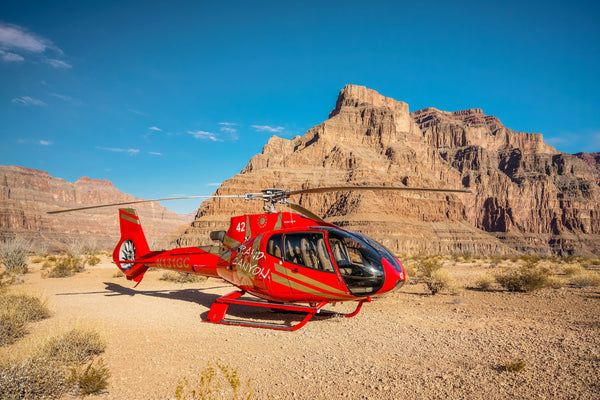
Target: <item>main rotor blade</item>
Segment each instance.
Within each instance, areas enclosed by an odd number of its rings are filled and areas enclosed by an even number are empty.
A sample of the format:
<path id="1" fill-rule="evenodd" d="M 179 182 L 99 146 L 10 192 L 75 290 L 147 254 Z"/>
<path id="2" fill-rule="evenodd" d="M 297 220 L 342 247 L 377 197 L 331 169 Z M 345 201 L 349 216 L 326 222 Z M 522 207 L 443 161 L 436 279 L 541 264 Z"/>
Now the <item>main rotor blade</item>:
<path id="1" fill-rule="evenodd" d="M 324 220 L 320 217 L 309 210 L 299 205 L 288 200 L 285 203 L 290 205 L 291 208 L 308 217 L 312 219 L 324 222 Z"/>
<path id="2" fill-rule="evenodd" d="M 51 211 L 47 212 L 47 214 L 55 214 L 92 209 L 108 207 L 126 205 L 143 203 L 163 201 L 178 200 L 189 199 L 212 198 L 247 198 L 248 195 L 214 195 L 212 196 L 193 196 L 175 197 L 156 199 L 146 200 L 142 200 L 127 202 L 105 204 L 90 206 L 81 207 L 61 210 Z"/>
<path id="3" fill-rule="evenodd" d="M 417 191 L 440 192 L 467 193 L 476 193 L 466 189 L 446 189 L 430 188 L 408 187 L 398 187 L 376 186 L 338 186 L 336 187 L 330 187 L 314 188 L 304 189 L 288 192 L 289 196 L 298 194 L 319 193 L 323 193 L 337 191 L 367 190 L 371 190 L 378 191 L 376 190 L 393 191 Z"/>

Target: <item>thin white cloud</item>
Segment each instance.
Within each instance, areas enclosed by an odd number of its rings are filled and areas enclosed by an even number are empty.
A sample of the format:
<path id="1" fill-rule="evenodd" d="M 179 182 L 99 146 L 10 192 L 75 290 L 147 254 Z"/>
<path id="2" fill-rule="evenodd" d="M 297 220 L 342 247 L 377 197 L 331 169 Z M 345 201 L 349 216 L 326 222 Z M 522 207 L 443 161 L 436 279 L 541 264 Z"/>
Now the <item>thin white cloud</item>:
<path id="1" fill-rule="evenodd" d="M 23 28 L 16 25 L 0 24 L 0 46 L 5 48 L 36 53 L 42 53 L 49 47 L 53 44 L 48 40 L 37 36 L 28 32 Z"/>
<path id="2" fill-rule="evenodd" d="M 223 184 L 221 183 L 209 183 L 207 184 L 206 185 L 206 186 L 217 187 L 221 186 Z"/>
<path id="3" fill-rule="evenodd" d="M 70 96 L 57 93 L 49 93 L 50 96 L 57 98 L 63 101 L 77 106 L 81 105 L 81 101 L 78 99 L 73 98 Z"/>
<path id="4" fill-rule="evenodd" d="M 134 109 L 129 108 L 127 111 L 128 111 L 135 114 L 145 116 L 147 116 L 147 114 L 141 111 Z"/>
<path id="5" fill-rule="evenodd" d="M 62 60 L 64 52 L 50 40 L 30 32 L 25 28 L 12 24 L 0 23 L 0 54 L 2 61 L 9 62 L 23 62 L 27 56 L 35 55 L 42 58 L 41 60 L 55 68 L 71 68 L 70 64 Z"/>
<path id="6" fill-rule="evenodd" d="M 274 127 L 266 125 L 252 125 L 252 129 L 253 128 L 257 131 L 263 132 L 276 133 L 283 131 L 285 128 L 280 126 Z"/>
<path id="7" fill-rule="evenodd" d="M 24 61 L 24 57 L 18 54 L 10 52 L 4 51 L 0 49 L 0 55 L 3 61 L 10 62 L 20 62 Z"/>
<path id="8" fill-rule="evenodd" d="M 43 61 L 55 68 L 60 69 L 67 69 L 72 67 L 71 65 L 64 61 L 56 59 L 46 59 Z"/>
<path id="9" fill-rule="evenodd" d="M 155 126 L 152 126 L 148 128 L 150 130 L 160 132 L 163 130 Z"/>
<path id="10" fill-rule="evenodd" d="M 49 146 L 53 143 L 52 142 L 45 140 L 41 140 L 40 139 L 39 144 L 45 146 Z"/>
<path id="11" fill-rule="evenodd" d="M 117 148 L 113 148 L 101 147 L 97 146 L 96 148 L 100 150 L 114 152 L 123 153 L 127 153 L 130 155 L 136 155 L 141 151 L 138 149 L 129 149 Z"/>
<path id="12" fill-rule="evenodd" d="M 45 104 L 44 102 L 38 99 L 27 96 L 20 96 L 22 97 L 14 98 L 10 101 L 15 104 L 18 104 L 26 106 L 44 106 Z"/>
<path id="13" fill-rule="evenodd" d="M 148 154 L 152 155 L 161 156 L 164 154 L 157 152 L 148 152 Z"/>
<path id="14" fill-rule="evenodd" d="M 188 131 L 189 135 L 190 134 L 195 137 L 194 138 L 198 139 L 215 141 L 222 141 L 214 133 L 205 131 L 199 131 L 201 130 L 197 131 Z"/>

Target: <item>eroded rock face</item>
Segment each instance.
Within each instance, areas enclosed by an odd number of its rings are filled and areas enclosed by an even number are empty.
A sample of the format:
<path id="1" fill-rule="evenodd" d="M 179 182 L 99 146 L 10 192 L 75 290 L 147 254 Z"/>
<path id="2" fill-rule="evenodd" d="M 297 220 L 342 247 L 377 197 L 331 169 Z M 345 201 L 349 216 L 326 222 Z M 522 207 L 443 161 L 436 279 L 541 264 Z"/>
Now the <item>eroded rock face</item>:
<path id="1" fill-rule="evenodd" d="M 134 201 L 139 199 L 119 191 L 107 180 L 99 180 L 82 177 L 78 181 L 71 183 L 59 178 L 54 178 L 44 171 L 12 166 L 0 166 L 0 233 L 3 239 L 19 236 L 27 238 L 37 244 L 46 243 L 51 250 L 62 249 L 72 241 L 81 240 L 95 243 L 100 248 L 108 249 L 114 246 L 120 237 L 117 207 L 58 214 L 47 214 L 47 211 L 108 203 Z M 164 236 L 173 232 L 185 222 L 179 216 L 156 203 L 144 203 L 135 206 L 141 219 L 149 242 L 162 240 Z"/>
<path id="2" fill-rule="evenodd" d="M 448 188 L 468 188 L 476 191 L 476 195 L 449 195 L 408 192 L 397 193 L 347 192 L 302 196 L 295 200 L 308 209 L 343 227 L 361 232 L 381 242 L 398 253 L 447 253 L 451 252 L 504 253 L 523 251 L 545 254 L 600 254 L 600 189 L 589 165 L 577 157 L 559 152 L 544 142 L 541 134 L 517 132 L 508 129 L 495 117 L 486 115 L 479 109 L 450 112 L 429 108 L 410 113 L 407 104 L 381 95 L 365 87 L 348 85 L 340 93 L 329 119 L 307 131 L 304 135 L 288 140 L 274 136 L 239 174 L 223 183 L 216 194 L 238 194 L 273 187 L 295 190 L 300 188 L 348 185 L 373 185 Z M 206 244 L 210 230 L 227 228 L 230 216 L 260 212 L 260 204 L 237 200 L 215 199 L 203 202 L 193 223 L 178 240 L 179 245 Z"/>

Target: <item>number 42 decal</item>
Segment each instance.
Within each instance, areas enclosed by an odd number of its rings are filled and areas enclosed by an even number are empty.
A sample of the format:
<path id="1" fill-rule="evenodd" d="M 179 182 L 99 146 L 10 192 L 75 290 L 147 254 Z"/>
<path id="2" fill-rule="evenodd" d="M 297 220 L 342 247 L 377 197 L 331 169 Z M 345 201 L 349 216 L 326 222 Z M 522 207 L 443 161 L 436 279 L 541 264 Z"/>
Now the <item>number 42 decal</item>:
<path id="1" fill-rule="evenodd" d="M 245 222 L 241 222 L 237 224 L 236 231 L 239 232 L 245 232 L 246 228 L 246 224 Z"/>

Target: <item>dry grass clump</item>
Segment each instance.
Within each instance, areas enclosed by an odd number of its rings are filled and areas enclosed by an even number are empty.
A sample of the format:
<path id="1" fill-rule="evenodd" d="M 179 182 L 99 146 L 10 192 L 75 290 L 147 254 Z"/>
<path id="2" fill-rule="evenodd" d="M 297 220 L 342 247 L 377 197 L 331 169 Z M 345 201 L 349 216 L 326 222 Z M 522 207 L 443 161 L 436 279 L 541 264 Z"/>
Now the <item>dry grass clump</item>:
<path id="1" fill-rule="evenodd" d="M 14 273 L 23 274 L 28 271 L 27 262 L 27 255 L 30 250 L 31 245 L 29 241 L 19 237 L 8 240 L 0 246 L 0 258 L 8 273 Z"/>
<path id="2" fill-rule="evenodd" d="M 0 292 L 0 346 L 10 345 L 27 333 L 26 323 L 46 318 L 50 315 L 50 313 L 44 302 L 37 297 L 25 294 L 17 294 L 4 292 Z"/>
<path id="3" fill-rule="evenodd" d="M 10 400 L 53 398 L 59 398 L 68 390 L 71 385 L 66 371 L 64 367 L 55 361 L 43 358 L 36 357 L 17 360 L 0 360 L 0 398 Z"/>
<path id="4" fill-rule="evenodd" d="M 570 283 L 576 287 L 580 288 L 589 287 L 600 287 L 600 275 L 596 272 L 583 270 L 581 273 L 575 274 L 570 277 Z"/>
<path id="5" fill-rule="evenodd" d="M 82 364 L 89 360 L 94 356 L 104 352 L 106 346 L 99 334 L 95 331 L 79 328 L 74 328 L 61 335 L 50 338 L 39 350 L 40 357 L 58 361 L 64 364 L 71 364 L 73 363 Z"/>
<path id="6" fill-rule="evenodd" d="M 216 369 L 210 364 L 201 372 L 199 381 L 196 387 L 192 386 L 186 377 L 177 386 L 175 393 L 175 399 L 180 400 L 200 400 L 232 399 L 232 400 L 243 399 L 249 400 L 253 394 L 250 387 L 251 380 L 250 378 L 243 384 L 236 369 L 216 362 L 217 367 Z M 218 370 L 221 374 L 216 374 Z"/>
<path id="7" fill-rule="evenodd" d="M 99 392 L 107 387 L 110 374 L 108 369 L 100 359 L 95 367 L 94 362 L 90 361 L 87 367 L 83 368 L 84 364 L 94 356 L 104 351 L 105 345 L 97 332 L 76 328 L 50 339 L 36 350 L 30 357 L 8 359 L 0 362 L 0 399 L 26 399 L 59 398 L 72 388 L 82 395 L 86 395 Z"/>
<path id="8" fill-rule="evenodd" d="M 192 274 L 175 271 L 165 271 L 159 279 L 165 281 L 180 283 L 191 283 L 202 282 L 208 279 L 204 276 Z"/>
<path id="9" fill-rule="evenodd" d="M 584 272 L 585 271 L 583 267 L 579 264 L 568 264 L 562 267 L 563 274 L 564 273 L 569 276 L 578 275 Z"/>

